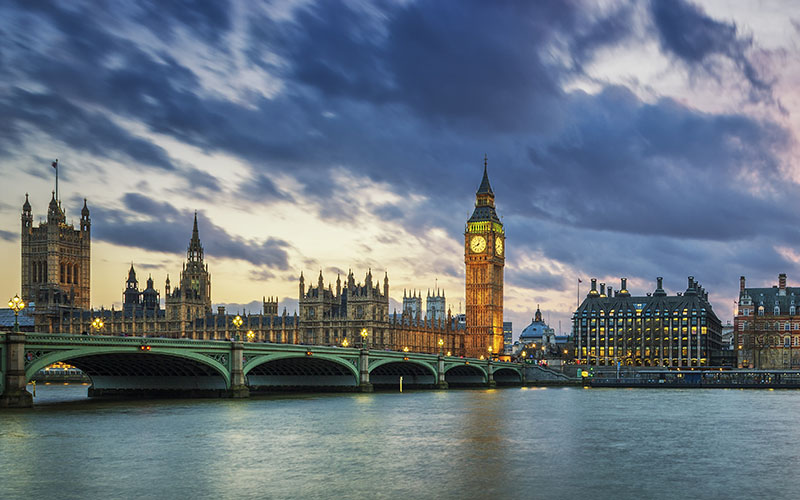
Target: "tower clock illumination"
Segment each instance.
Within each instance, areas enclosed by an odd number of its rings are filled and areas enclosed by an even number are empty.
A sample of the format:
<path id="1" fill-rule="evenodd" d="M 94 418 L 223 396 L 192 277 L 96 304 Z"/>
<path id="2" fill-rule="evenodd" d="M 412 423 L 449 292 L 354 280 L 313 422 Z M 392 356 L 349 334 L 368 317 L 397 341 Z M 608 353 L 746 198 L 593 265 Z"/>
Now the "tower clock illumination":
<path id="1" fill-rule="evenodd" d="M 478 235 L 471 237 L 470 244 L 470 248 L 473 253 L 479 253 L 483 252 L 486 248 L 487 244 L 486 240 L 483 236 Z"/>
<path id="2" fill-rule="evenodd" d="M 466 298 L 466 326 L 465 349 L 467 357 L 479 357 L 488 352 L 503 353 L 503 291 L 504 249 L 505 235 L 503 225 L 495 210 L 494 194 L 488 180 L 488 162 L 485 158 L 483 178 L 477 192 L 474 212 L 467 222 L 465 230 Z"/>

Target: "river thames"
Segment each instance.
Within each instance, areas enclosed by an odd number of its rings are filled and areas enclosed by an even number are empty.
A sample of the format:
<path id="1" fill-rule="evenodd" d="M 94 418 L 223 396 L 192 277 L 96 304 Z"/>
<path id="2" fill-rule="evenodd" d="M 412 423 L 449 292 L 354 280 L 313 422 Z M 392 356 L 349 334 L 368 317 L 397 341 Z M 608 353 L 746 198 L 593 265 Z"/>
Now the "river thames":
<path id="1" fill-rule="evenodd" d="M 94 401 L 85 399 L 86 386 L 38 386 L 35 409 L 0 411 L 0 498 L 622 498 L 797 498 L 800 494 L 800 480 L 793 469 L 800 456 L 800 392 L 757 390 L 655 390 L 564 388 L 428 391 L 398 393 L 291 395 L 235 400 Z"/>

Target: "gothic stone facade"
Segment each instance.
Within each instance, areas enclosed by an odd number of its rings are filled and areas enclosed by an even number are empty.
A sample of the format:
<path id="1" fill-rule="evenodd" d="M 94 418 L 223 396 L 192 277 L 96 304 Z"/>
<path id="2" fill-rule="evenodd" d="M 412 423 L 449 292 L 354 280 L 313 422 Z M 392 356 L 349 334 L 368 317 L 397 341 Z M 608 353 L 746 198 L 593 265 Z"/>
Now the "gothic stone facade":
<path id="1" fill-rule="evenodd" d="M 21 220 L 21 273 L 22 299 L 27 303 L 34 302 L 37 325 L 46 322 L 46 317 L 57 315 L 72 309 L 88 309 L 90 305 L 90 288 L 91 224 L 86 199 L 82 208 L 79 229 L 67 223 L 65 214 L 54 194 L 48 206 L 47 221 L 34 228 L 32 211 L 27 194 L 23 206 Z"/>
<path id="2" fill-rule="evenodd" d="M 708 300 L 708 293 L 690 276 L 686 291 L 669 297 L 662 287 L 662 278 L 658 278 L 655 291 L 644 296 L 632 296 L 627 289 L 627 280 L 623 277 L 620 290 L 613 294 L 610 286 L 606 292 L 604 283 L 597 290 L 597 280 L 593 278 L 590 292 L 573 316 L 573 332 L 575 339 L 575 357 L 581 364 L 614 366 L 618 363 L 623 365 L 681 367 L 719 366 L 721 362 L 721 325 Z"/>
<path id="3" fill-rule="evenodd" d="M 734 319 L 734 343 L 736 347 L 739 367 L 759 369 L 800 369 L 800 317 L 797 312 L 800 307 L 800 287 L 787 287 L 786 274 L 782 273 L 778 277 L 778 284 L 768 288 L 747 288 L 745 276 L 740 277 L 740 290 L 737 310 Z"/>
<path id="4" fill-rule="evenodd" d="M 446 318 L 438 312 L 445 297 L 429 301 L 431 319 L 422 316 L 421 309 L 405 309 L 402 314 L 389 314 L 389 290 L 388 275 L 384 276 L 382 291 L 374 281 L 370 270 L 366 275 L 364 283 L 357 283 L 351 270 L 343 284 L 337 275 L 335 291 L 330 283 L 326 288 L 321 271 L 316 286 L 311 285 L 306 290 L 305 279 L 301 272 L 299 288 L 299 336 L 302 342 L 307 344 L 363 346 L 374 349 L 402 350 L 406 348 L 414 352 L 463 354 L 464 330 L 458 326 L 450 314 Z M 363 344 L 361 333 L 365 329 L 367 333 L 366 345 Z M 437 345 L 441 338 L 443 346 Z"/>

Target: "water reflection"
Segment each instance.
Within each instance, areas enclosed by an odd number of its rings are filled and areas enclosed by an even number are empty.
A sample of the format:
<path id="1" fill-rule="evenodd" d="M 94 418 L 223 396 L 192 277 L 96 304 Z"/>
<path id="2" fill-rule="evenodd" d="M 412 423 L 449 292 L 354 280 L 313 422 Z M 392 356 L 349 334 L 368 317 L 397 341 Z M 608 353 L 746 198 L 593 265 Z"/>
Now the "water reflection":
<path id="1" fill-rule="evenodd" d="M 367 394 L 287 395 L 244 400 L 86 401 L 86 387 L 38 386 L 36 409 L 0 412 L 0 490 L 2 498 L 49 497 L 84 498 L 175 497 L 374 498 L 584 498 L 728 498 L 734 491 L 738 497 L 794 498 L 800 481 L 786 471 L 797 459 L 798 432 L 794 423 L 800 404 L 796 391 L 576 389 L 572 388 L 427 391 Z"/>

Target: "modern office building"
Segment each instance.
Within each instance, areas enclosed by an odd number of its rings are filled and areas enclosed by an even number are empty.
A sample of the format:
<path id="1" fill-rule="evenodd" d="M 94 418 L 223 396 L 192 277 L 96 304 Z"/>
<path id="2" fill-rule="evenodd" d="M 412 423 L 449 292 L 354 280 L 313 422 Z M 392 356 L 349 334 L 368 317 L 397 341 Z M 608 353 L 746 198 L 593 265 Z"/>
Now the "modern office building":
<path id="1" fill-rule="evenodd" d="M 573 330 L 576 361 L 591 365 L 614 365 L 688 367 L 717 366 L 721 364 L 721 323 L 708 300 L 708 293 L 690 275 L 686 290 L 669 297 L 662 285 L 662 278 L 657 278 L 657 285 L 654 291 L 643 296 L 633 296 L 627 289 L 627 280 L 622 277 L 620 289 L 612 294 L 611 287 L 607 292 L 602 282 L 598 291 L 596 278 L 591 280 L 591 289 L 573 316 Z"/>

